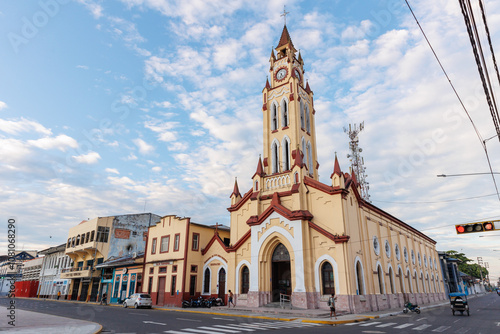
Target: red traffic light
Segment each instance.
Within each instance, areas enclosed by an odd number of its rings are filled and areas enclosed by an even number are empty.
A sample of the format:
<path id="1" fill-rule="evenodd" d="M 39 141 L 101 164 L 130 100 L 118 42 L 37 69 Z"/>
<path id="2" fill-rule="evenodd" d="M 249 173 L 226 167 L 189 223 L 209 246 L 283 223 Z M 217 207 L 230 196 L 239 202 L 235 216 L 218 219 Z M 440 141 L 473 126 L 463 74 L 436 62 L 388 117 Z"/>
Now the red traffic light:
<path id="1" fill-rule="evenodd" d="M 485 231 L 490 231 L 495 229 L 494 226 L 495 225 L 491 222 L 485 222 L 487 223 L 483 223 L 483 227 Z"/>
<path id="2" fill-rule="evenodd" d="M 460 225 L 456 227 L 457 233 L 463 233 L 465 231 L 465 227 Z"/>
<path id="3" fill-rule="evenodd" d="M 489 221 L 491 222 L 487 222 L 475 223 L 467 224 L 455 225 L 457 234 L 474 233 L 479 232 L 494 231 L 495 229 L 494 222 Z"/>

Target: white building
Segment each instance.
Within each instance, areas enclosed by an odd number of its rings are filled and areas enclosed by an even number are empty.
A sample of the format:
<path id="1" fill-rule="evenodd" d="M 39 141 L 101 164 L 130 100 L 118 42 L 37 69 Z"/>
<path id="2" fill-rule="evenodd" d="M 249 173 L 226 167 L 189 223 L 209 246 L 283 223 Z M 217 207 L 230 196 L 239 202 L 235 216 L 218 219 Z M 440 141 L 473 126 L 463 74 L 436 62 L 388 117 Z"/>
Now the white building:
<path id="1" fill-rule="evenodd" d="M 60 291 L 63 298 L 67 295 L 70 281 L 69 279 L 61 279 L 60 276 L 61 271 L 72 267 L 73 263 L 70 257 L 65 254 L 66 244 L 61 244 L 61 245 L 49 248 L 41 251 L 40 254 L 46 255 L 43 258 L 43 262 L 40 274 L 40 281 L 38 295 L 45 298 L 56 298 L 59 291 Z"/>
<path id="2" fill-rule="evenodd" d="M 38 257 L 33 259 L 25 261 L 23 265 L 21 281 L 38 281 L 40 277 L 40 273 L 43 261 L 43 257 Z"/>

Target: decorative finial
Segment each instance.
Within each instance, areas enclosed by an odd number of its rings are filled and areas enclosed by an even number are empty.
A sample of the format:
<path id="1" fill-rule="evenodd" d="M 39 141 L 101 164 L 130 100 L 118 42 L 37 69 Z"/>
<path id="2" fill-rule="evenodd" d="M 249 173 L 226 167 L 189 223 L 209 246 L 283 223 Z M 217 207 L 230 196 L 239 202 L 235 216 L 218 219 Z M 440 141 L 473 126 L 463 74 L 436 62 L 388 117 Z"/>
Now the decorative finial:
<path id="1" fill-rule="evenodd" d="M 288 12 L 286 12 L 286 5 L 284 5 L 284 10 L 282 14 L 279 16 L 283 16 L 284 18 L 284 23 L 286 27 L 286 15 L 290 13 Z"/>

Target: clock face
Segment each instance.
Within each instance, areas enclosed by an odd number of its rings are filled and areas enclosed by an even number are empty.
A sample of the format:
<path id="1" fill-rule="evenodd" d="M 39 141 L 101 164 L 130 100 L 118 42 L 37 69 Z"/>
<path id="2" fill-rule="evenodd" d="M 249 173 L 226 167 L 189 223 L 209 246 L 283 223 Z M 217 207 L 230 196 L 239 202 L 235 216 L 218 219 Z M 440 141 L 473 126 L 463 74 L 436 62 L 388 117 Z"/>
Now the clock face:
<path id="1" fill-rule="evenodd" d="M 278 80 L 282 80 L 286 77 L 287 73 L 287 72 L 286 68 L 281 68 L 283 69 L 278 70 L 276 74 L 276 79 Z"/>

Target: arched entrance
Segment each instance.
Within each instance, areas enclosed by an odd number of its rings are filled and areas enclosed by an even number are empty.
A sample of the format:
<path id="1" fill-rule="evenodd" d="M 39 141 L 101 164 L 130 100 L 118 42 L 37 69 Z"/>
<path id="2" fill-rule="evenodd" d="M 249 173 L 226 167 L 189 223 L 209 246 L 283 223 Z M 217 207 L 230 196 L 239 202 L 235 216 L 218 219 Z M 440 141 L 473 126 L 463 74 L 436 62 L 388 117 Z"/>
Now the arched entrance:
<path id="1" fill-rule="evenodd" d="M 275 249 L 272 256 L 272 302 L 280 302 L 280 293 L 291 295 L 291 291 L 292 287 L 291 278 L 290 255 L 287 249 L 284 245 L 280 243 Z"/>
<path id="2" fill-rule="evenodd" d="M 224 301 L 225 297 L 225 295 L 226 287 L 225 289 L 226 281 L 226 273 L 224 269 L 225 268 L 221 268 L 219 272 L 218 287 L 218 297 L 223 299 Z"/>

